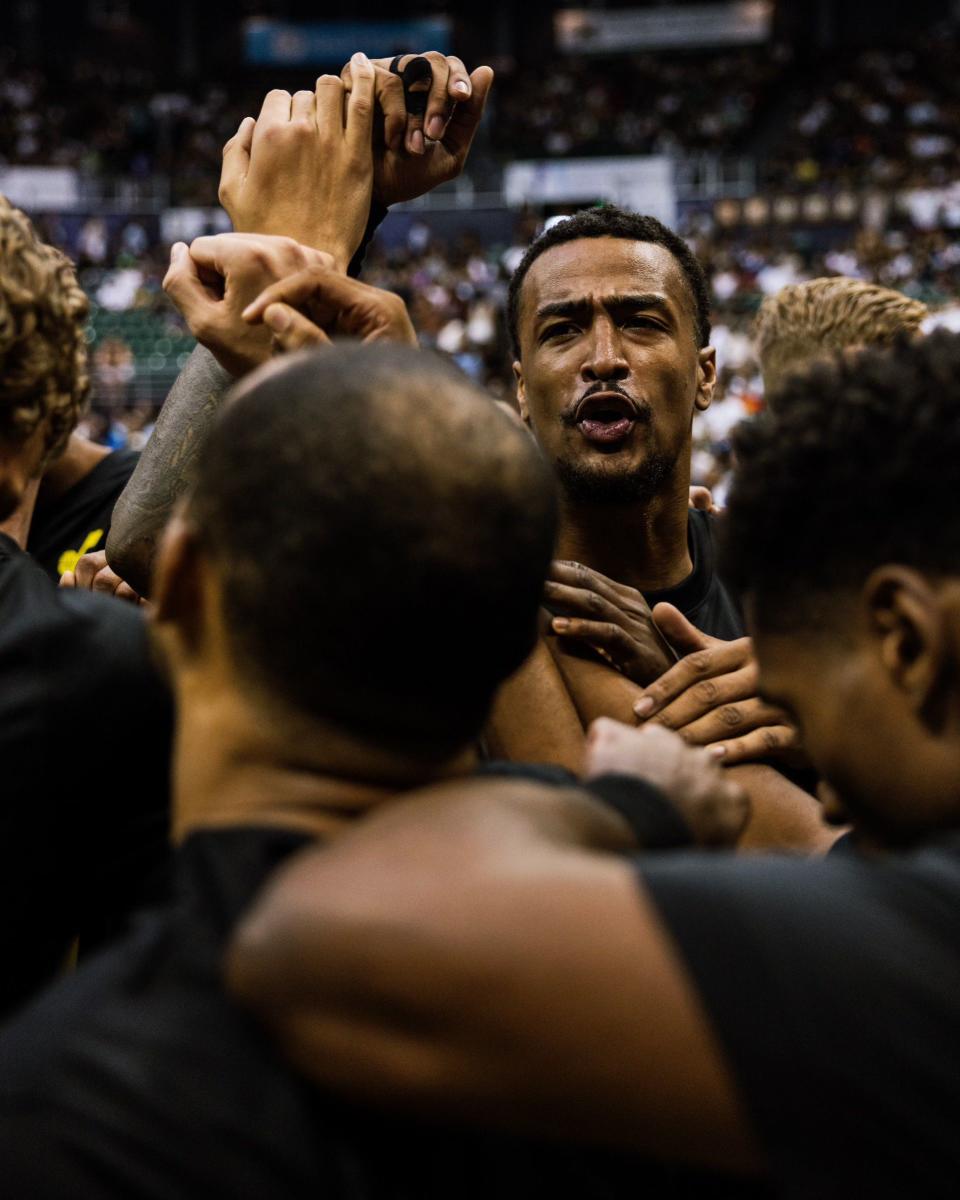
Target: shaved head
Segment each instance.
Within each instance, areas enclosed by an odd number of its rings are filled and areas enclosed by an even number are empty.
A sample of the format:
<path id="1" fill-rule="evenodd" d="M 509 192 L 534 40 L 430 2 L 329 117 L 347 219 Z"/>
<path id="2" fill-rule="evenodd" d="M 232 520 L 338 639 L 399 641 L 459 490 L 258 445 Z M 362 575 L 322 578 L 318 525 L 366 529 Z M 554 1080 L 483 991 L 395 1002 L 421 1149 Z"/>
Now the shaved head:
<path id="1" fill-rule="evenodd" d="M 259 686 L 302 712 L 338 722 L 353 731 L 447 750 L 476 736 L 498 684 L 517 667 L 532 647 L 542 584 L 554 545 L 555 503 L 552 478 L 530 436 L 455 368 L 436 357 L 402 347 L 354 345 L 306 352 L 261 369 L 239 387 L 205 447 L 189 511 L 222 580 L 224 619 L 238 669 Z"/>

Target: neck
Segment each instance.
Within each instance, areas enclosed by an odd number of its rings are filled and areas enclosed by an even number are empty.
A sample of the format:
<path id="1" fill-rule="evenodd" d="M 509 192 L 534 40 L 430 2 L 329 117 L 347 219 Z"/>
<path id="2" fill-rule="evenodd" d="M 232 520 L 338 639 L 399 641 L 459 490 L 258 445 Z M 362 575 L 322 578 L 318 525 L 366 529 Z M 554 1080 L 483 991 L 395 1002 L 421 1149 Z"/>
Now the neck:
<path id="1" fill-rule="evenodd" d="M 72 432 L 65 451 L 46 468 L 43 477 L 38 502 L 40 508 L 58 499 L 91 472 L 95 466 L 111 453 L 110 448 L 90 441 L 78 433 Z"/>
<path id="2" fill-rule="evenodd" d="M 557 557 L 580 562 L 616 581 L 645 592 L 673 587 L 681 583 L 693 569 L 687 541 L 689 491 L 688 480 L 672 478 L 667 487 L 650 500 L 635 505 L 589 504 L 574 502 L 561 495 Z"/>
<path id="3" fill-rule="evenodd" d="M 468 773 L 476 763 L 473 750 L 465 750 L 438 764 L 419 762 L 363 742 L 331 726 L 264 711 L 232 692 L 202 698 L 183 686 L 178 687 L 178 722 L 174 762 L 174 840 L 178 842 L 197 829 L 244 825 L 272 825 L 330 838 L 365 812 L 412 788 Z"/>
<path id="4" fill-rule="evenodd" d="M 20 502 L 12 514 L 0 523 L 0 532 L 11 538 L 22 549 L 26 549 L 30 526 L 36 503 L 40 479 L 34 479 L 29 482 L 24 491 Z"/>

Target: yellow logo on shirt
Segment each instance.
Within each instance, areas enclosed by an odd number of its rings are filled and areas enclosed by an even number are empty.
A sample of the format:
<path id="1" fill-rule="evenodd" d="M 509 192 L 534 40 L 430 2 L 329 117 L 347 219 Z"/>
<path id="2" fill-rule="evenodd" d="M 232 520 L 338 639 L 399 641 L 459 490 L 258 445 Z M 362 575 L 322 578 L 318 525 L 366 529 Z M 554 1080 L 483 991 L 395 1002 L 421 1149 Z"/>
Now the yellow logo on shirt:
<path id="1" fill-rule="evenodd" d="M 83 541 L 79 550 L 68 550 L 63 552 L 58 561 L 57 573 L 61 575 L 68 571 L 74 571 L 80 558 L 94 549 L 103 536 L 104 531 L 100 528 L 90 532 Z"/>

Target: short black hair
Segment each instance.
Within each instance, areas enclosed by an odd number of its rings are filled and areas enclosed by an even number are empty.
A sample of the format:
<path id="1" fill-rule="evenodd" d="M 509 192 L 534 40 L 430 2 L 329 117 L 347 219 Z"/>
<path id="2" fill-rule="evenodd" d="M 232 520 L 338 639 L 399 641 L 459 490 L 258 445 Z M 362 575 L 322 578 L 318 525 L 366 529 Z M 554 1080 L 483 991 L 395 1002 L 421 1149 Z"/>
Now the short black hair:
<path id="1" fill-rule="evenodd" d="M 722 567 L 726 582 L 752 599 L 758 626 L 773 630 L 829 622 L 830 599 L 859 588 L 875 567 L 892 562 L 943 575 L 960 575 L 960 521 L 956 514 L 956 475 L 960 452 L 960 336 L 940 331 L 921 341 L 902 339 L 889 348 L 871 348 L 812 365 L 805 374 L 789 375 L 778 395 L 777 412 L 740 426 L 734 435 L 736 470 L 727 508 Z"/>
<path id="2" fill-rule="evenodd" d="M 555 533 L 556 505 L 552 476 L 529 435 L 450 363 L 406 347 L 344 345 L 300 354 L 252 375 L 225 409 L 202 452 L 188 511 L 222 580 L 225 625 L 239 671 L 262 692 L 305 715 L 330 720 L 349 731 L 424 756 L 440 756 L 476 738 L 497 687 L 530 652 Z"/>
<path id="3" fill-rule="evenodd" d="M 690 289 L 695 315 L 695 336 L 699 347 L 707 347 L 710 337 L 710 309 L 709 294 L 704 270 L 685 240 L 654 217 L 623 210 L 614 206 L 606 206 L 581 211 L 556 223 L 532 242 L 514 272 L 509 285 L 507 301 L 507 322 L 512 352 L 517 360 L 520 356 L 518 328 L 521 288 L 532 264 L 546 251 L 557 245 L 583 238 L 613 237 L 661 245 L 675 257 Z"/>

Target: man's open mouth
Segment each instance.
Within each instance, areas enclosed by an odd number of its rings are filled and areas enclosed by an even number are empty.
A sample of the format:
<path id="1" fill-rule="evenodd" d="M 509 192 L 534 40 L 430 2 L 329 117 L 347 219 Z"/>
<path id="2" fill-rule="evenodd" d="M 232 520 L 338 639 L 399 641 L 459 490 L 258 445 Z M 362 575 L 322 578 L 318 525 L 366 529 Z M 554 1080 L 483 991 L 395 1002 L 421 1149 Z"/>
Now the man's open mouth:
<path id="1" fill-rule="evenodd" d="M 621 441 L 630 434 L 638 418 L 638 410 L 633 401 L 618 392 L 602 392 L 585 397 L 577 407 L 574 423 L 580 432 L 588 441 L 605 444 Z"/>

